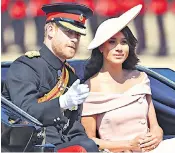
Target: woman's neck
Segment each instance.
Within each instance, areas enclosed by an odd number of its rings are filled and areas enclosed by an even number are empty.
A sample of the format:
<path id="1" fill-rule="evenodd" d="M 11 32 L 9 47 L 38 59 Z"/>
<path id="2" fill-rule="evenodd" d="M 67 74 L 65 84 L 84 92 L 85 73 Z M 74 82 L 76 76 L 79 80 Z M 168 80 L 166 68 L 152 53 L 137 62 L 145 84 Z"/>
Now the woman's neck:
<path id="1" fill-rule="evenodd" d="M 123 79 L 124 75 L 124 72 L 122 68 L 122 64 L 118 64 L 112 63 L 108 64 L 110 63 L 107 63 L 103 65 L 100 72 L 105 73 L 103 74 L 109 75 L 113 78 L 119 80 Z"/>

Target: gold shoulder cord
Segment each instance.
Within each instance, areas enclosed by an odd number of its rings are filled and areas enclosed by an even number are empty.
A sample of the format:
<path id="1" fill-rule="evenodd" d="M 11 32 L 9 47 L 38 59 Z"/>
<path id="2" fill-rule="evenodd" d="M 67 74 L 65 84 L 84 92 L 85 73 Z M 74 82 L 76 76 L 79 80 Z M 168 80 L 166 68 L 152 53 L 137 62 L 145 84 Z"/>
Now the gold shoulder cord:
<path id="1" fill-rule="evenodd" d="M 29 57 L 27 58 L 40 57 L 40 52 L 38 51 L 27 51 L 25 54 L 25 56 Z"/>
<path id="2" fill-rule="evenodd" d="M 62 75 L 58 78 L 58 81 L 56 85 L 50 92 L 46 94 L 42 97 L 38 99 L 38 103 L 43 103 L 41 102 L 49 101 L 58 97 L 62 95 L 64 92 L 67 86 L 69 79 L 69 73 L 67 69 L 65 68 L 67 67 L 63 67 L 62 71 Z"/>
<path id="3" fill-rule="evenodd" d="M 66 62 L 65 65 L 68 67 L 75 73 L 75 69 Z"/>

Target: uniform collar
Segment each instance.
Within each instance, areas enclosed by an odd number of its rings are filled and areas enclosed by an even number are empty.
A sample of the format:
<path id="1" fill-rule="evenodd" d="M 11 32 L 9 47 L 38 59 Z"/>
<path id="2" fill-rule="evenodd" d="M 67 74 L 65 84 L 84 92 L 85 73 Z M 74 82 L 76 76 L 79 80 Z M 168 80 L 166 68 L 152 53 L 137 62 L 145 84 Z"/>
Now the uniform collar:
<path id="1" fill-rule="evenodd" d="M 59 58 L 55 56 L 45 44 L 43 44 L 43 45 L 39 52 L 40 52 L 42 58 L 50 65 L 57 70 L 62 69 L 62 68 L 64 64 Z"/>

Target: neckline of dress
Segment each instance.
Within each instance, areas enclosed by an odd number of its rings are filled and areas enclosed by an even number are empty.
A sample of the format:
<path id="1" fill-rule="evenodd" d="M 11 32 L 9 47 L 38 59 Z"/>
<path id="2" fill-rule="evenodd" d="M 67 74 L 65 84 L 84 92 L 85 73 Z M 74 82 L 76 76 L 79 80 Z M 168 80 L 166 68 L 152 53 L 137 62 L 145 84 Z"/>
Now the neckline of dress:
<path id="1" fill-rule="evenodd" d="M 98 92 L 91 92 L 89 93 L 96 94 L 101 94 L 105 96 L 106 95 L 121 95 L 125 94 L 131 90 L 132 89 L 141 84 L 141 83 L 137 84 L 136 84 L 122 93 L 112 93 Z"/>

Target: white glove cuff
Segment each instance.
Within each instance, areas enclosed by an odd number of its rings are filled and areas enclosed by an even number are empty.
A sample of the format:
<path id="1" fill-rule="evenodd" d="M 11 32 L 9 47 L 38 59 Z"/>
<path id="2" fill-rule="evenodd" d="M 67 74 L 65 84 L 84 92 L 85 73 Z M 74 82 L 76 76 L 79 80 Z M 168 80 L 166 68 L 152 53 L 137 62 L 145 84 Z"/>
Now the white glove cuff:
<path id="1" fill-rule="evenodd" d="M 66 96 L 65 95 L 61 95 L 59 98 L 59 103 L 61 108 L 64 109 L 68 109 L 67 105 L 66 104 Z"/>

